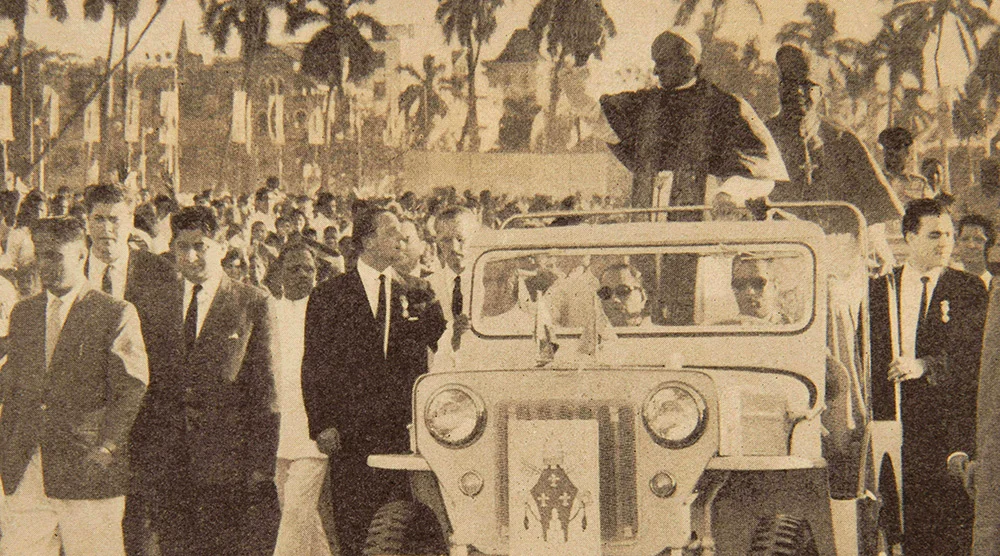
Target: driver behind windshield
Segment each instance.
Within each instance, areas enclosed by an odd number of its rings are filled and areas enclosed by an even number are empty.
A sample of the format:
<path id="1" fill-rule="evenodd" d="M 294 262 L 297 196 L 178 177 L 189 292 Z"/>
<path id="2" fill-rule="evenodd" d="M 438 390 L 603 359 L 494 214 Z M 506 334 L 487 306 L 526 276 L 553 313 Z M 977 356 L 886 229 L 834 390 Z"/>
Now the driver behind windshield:
<path id="1" fill-rule="evenodd" d="M 649 317 L 644 314 L 647 301 L 647 296 L 641 282 L 641 276 L 639 272 L 627 264 L 619 263 L 609 267 L 601 274 L 600 287 L 597 291 L 597 295 L 601 299 L 603 310 L 612 326 L 619 327 L 626 327 L 639 326 L 650 322 Z"/>
<path id="2" fill-rule="evenodd" d="M 719 324 L 772 325 L 790 324 L 790 320 L 779 312 L 777 305 L 778 291 L 774 280 L 773 259 L 761 257 L 750 254 L 740 254 L 733 257 L 731 286 L 739 309 L 739 316 L 733 321 Z"/>

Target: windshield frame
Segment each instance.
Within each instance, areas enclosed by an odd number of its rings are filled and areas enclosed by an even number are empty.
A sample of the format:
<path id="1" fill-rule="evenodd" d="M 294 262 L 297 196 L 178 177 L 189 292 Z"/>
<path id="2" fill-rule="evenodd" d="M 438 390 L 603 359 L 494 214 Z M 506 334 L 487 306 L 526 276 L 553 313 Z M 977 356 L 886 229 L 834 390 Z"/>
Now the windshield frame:
<path id="1" fill-rule="evenodd" d="M 470 291 L 471 314 L 470 323 L 471 331 L 478 337 L 484 339 L 519 339 L 532 338 L 535 334 L 496 334 L 483 330 L 481 308 L 475 305 L 486 294 L 478 291 L 485 287 L 478 276 L 483 273 L 485 264 L 496 259 L 490 256 L 496 253 L 510 254 L 510 258 L 544 253 L 555 256 L 570 256 L 624 254 L 662 255 L 672 253 L 708 254 L 715 251 L 721 254 L 733 252 L 776 251 L 794 251 L 809 257 L 809 263 L 812 271 L 811 294 L 804 297 L 806 318 L 790 325 L 777 325 L 756 329 L 737 324 L 729 325 L 661 325 L 630 327 L 611 327 L 616 336 L 634 338 L 745 336 L 792 336 L 801 334 L 811 328 L 817 317 L 819 278 L 819 264 L 816 251 L 809 243 L 792 239 L 776 241 L 729 241 L 713 243 L 639 244 L 599 244 L 567 247 L 542 244 L 492 247 L 480 252 L 472 264 L 472 283 Z M 580 338 L 584 332 L 581 328 L 570 328 L 555 326 L 554 331 L 557 338 Z"/>

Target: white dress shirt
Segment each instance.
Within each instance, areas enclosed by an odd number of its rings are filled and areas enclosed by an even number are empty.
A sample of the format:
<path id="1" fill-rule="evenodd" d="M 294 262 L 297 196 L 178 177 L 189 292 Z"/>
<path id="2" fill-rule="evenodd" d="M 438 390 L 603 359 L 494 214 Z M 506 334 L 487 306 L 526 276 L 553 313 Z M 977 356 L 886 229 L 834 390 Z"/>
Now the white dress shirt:
<path id="1" fill-rule="evenodd" d="M 196 337 L 200 334 L 204 323 L 221 281 L 221 275 L 216 275 L 211 277 L 202 284 L 202 288 L 197 297 L 198 301 L 198 307 Z M 187 315 L 187 311 L 190 304 L 194 284 L 185 279 L 184 284 L 183 309 L 182 318 Z"/>
<path id="2" fill-rule="evenodd" d="M 383 327 L 384 332 L 383 337 L 383 353 L 387 355 L 389 333 L 390 309 L 389 304 L 391 299 L 393 271 L 392 266 L 388 267 L 381 273 L 370 266 L 362 260 L 358 260 L 357 265 L 357 269 L 364 287 L 365 291 L 373 316 L 377 318 L 377 310 L 380 286 L 380 276 L 386 275 L 386 302 L 387 304 L 385 316 L 386 320 Z"/>
<path id="3" fill-rule="evenodd" d="M 943 267 L 937 267 L 922 274 L 907 263 L 902 270 L 900 295 L 900 313 L 901 355 L 907 357 L 915 357 L 916 338 L 920 317 L 920 304 L 923 288 L 921 277 L 925 276 L 929 278 L 927 289 L 928 312 L 933 297 L 933 293 L 941 273 Z"/>
<path id="4" fill-rule="evenodd" d="M 117 299 L 124 299 L 124 294 L 127 278 L 127 272 L 130 255 L 130 250 L 126 249 L 125 256 L 111 263 L 111 269 L 110 274 L 112 289 L 111 295 Z M 88 279 L 92 287 L 99 291 L 103 291 L 102 284 L 105 271 L 108 265 L 94 255 L 92 250 L 88 257 Z"/>
<path id="5" fill-rule="evenodd" d="M 57 297 L 52 293 L 48 291 L 46 293 L 47 298 L 46 311 L 46 318 L 47 320 L 56 298 L 61 301 L 59 316 L 60 331 L 64 325 L 69 312 L 77 297 L 82 288 L 82 285 L 78 285 L 65 294 Z"/>
<path id="6" fill-rule="evenodd" d="M 989 270 L 984 270 L 979 276 L 987 290 L 989 290 L 993 276 Z"/>
<path id="7" fill-rule="evenodd" d="M 309 438 L 307 415 L 304 406 L 301 379 L 301 367 L 304 349 L 305 318 L 308 298 L 297 300 L 277 299 L 271 298 L 277 322 L 282 324 L 276 328 L 276 377 L 275 382 L 280 419 L 279 440 L 277 457 L 291 460 L 305 458 L 327 458 L 319 450 L 315 442 Z"/>

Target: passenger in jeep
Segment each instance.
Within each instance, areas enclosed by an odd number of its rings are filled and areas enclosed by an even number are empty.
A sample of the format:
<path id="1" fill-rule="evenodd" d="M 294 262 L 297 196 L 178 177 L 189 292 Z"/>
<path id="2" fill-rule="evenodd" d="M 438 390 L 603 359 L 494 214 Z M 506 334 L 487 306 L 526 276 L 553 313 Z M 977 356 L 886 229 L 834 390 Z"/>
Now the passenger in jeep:
<path id="1" fill-rule="evenodd" d="M 619 263 L 609 267 L 601 273 L 600 287 L 597 291 L 597 295 L 601 299 L 604 312 L 612 326 L 619 327 L 626 327 L 646 325 L 650 324 L 650 317 L 646 314 L 647 296 L 641 281 L 641 274 L 635 269 L 626 263 Z"/>
<path id="2" fill-rule="evenodd" d="M 774 280 L 772 260 L 749 254 L 740 254 L 733 257 L 731 286 L 739 309 L 739 315 L 734 319 L 720 324 L 763 325 L 776 325 L 789 324 L 790 320 L 778 310 L 777 297 L 777 288 Z"/>

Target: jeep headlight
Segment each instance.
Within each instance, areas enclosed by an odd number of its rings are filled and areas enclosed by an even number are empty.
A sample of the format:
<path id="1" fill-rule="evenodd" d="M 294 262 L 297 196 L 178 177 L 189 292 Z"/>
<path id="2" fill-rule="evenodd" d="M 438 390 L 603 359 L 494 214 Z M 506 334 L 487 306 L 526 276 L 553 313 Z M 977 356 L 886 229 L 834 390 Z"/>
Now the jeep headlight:
<path id="1" fill-rule="evenodd" d="M 424 421 L 430 434 L 437 441 L 448 448 L 461 448 L 469 445 L 476 441 L 483 431 L 486 419 L 484 403 L 480 397 L 471 390 L 462 386 L 453 384 L 444 386 L 431 395 L 425 406 Z"/>
<path id="2" fill-rule="evenodd" d="M 703 398 L 696 390 L 682 383 L 671 382 L 660 385 L 647 399 L 642 408 L 642 416 L 645 427 L 656 443 L 667 448 L 677 449 L 689 446 L 698 440 L 704 431 L 707 420 L 707 407 Z"/>

